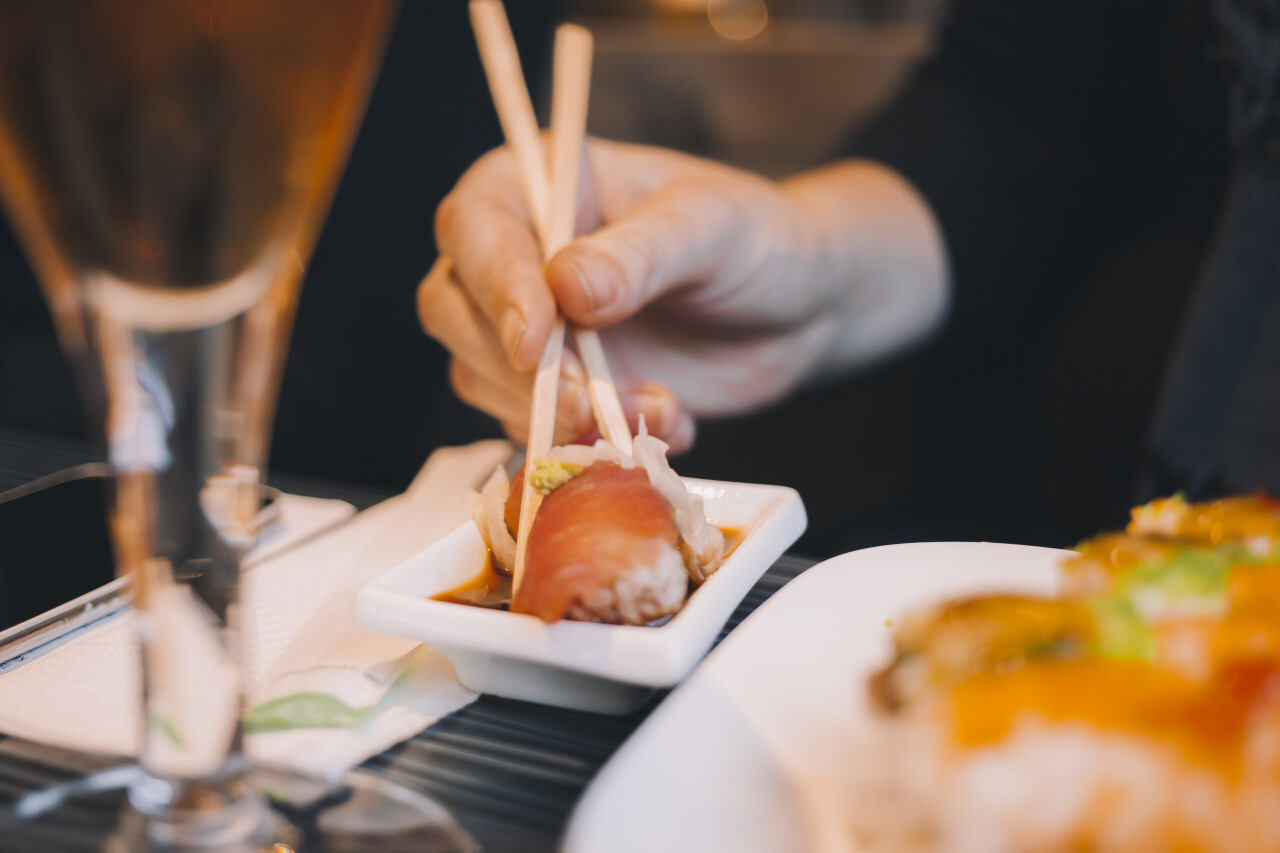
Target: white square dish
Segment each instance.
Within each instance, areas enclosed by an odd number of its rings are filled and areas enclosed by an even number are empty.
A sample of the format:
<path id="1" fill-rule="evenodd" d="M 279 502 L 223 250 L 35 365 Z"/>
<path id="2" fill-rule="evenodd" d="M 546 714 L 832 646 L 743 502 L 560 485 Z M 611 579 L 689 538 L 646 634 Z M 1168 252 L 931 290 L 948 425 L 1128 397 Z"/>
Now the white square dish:
<path id="1" fill-rule="evenodd" d="M 663 626 L 623 626 L 564 621 L 549 625 L 532 616 L 431 599 L 478 576 L 487 561 L 486 547 L 475 525 L 469 522 L 362 587 L 355 601 L 355 622 L 367 631 L 418 638 L 451 659 L 463 684 L 476 691 L 565 707 L 607 713 L 627 713 L 641 706 L 656 689 L 675 685 L 689 673 L 710 647 L 726 620 L 762 574 L 803 532 L 808 521 L 799 495 L 791 488 L 683 478 L 687 487 L 702 497 L 710 523 L 741 532 L 742 539 L 717 572 L 692 594 L 682 610 Z"/>

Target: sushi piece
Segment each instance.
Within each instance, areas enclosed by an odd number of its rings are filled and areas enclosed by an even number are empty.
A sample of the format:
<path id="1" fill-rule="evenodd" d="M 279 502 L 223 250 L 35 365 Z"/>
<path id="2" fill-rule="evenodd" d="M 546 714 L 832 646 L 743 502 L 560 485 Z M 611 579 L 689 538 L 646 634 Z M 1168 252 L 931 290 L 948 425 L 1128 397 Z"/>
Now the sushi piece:
<path id="1" fill-rule="evenodd" d="M 890 663 L 866 687 L 880 723 L 877 772 L 867 776 L 851 805 L 852 830 L 862 850 L 994 853 L 1025 851 L 1263 853 L 1280 850 L 1280 562 L 1274 561 L 1276 504 L 1265 497 L 1250 497 L 1197 505 L 1174 498 L 1136 509 L 1128 531 L 1089 539 L 1063 567 L 1064 593 L 1058 600 L 991 595 L 945 602 L 900 620 Z"/>
<path id="2" fill-rule="evenodd" d="M 1096 627 L 1090 611 L 1080 602 L 1006 595 L 989 595 L 952 600 L 901 620 L 894 633 L 895 656 L 886 667 L 873 675 L 869 686 L 873 704 L 882 711 L 893 713 L 944 684 L 953 684 L 980 672 L 1009 672 L 1039 658 L 1076 656 L 1096 640 Z"/>
<path id="3" fill-rule="evenodd" d="M 1125 532 L 1101 534 L 1077 545 L 1078 556 L 1066 560 L 1062 565 L 1062 582 L 1064 594 L 1073 597 L 1085 597 L 1104 593 L 1113 588 L 1116 578 L 1137 566 L 1167 560 L 1174 554 L 1177 546 L 1171 542 Z"/>
<path id="4" fill-rule="evenodd" d="M 666 461 L 667 445 L 644 430 L 643 425 L 629 456 L 603 440 L 592 446 L 570 445 L 553 448 L 546 458 L 535 460 L 530 476 L 536 489 L 544 495 L 529 534 L 524 578 L 511 603 L 511 611 L 532 614 L 549 623 L 565 619 L 641 625 L 672 615 L 683 606 L 691 586 L 700 584 L 717 569 L 724 556 L 724 533 L 707 522 L 701 499 L 688 491 Z M 525 471 L 523 467 L 509 484 L 500 468 L 472 502 L 472 515 L 501 570 L 509 573 L 514 563 L 515 542 Z"/>
<path id="5" fill-rule="evenodd" d="M 643 624 L 678 612 L 685 599 L 689 578 L 678 545 L 680 538 L 669 504 L 651 485 L 646 471 L 603 461 L 592 464 L 546 496 L 530 533 L 524 581 L 512 599 L 511 611 L 532 614 L 550 623 L 564 618 L 620 624 Z"/>
<path id="6" fill-rule="evenodd" d="M 1199 681 L 1207 677 L 1211 667 L 1210 644 L 1231 606 L 1228 582 L 1242 567 L 1262 565 L 1275 559 L 1280 541 L 1280 503 L 1261 495 L 1250 495 L 1192 504 L 1177 496 L 1134 508 L 1126 532 L 1100 535 L 1077 545 L 1078 556 L 1063 563 L 1063 595 L 1087 601 L 1102 625 L 1103 653 L 1144 659 Z"/>
<path id="7" fill-rule="evenodd" d="M 1218 562 L 1228 565 L 1274 559 L 1280 556 L 1280 502 L 1264 495 L 1235 496 L 1202 503 L 1189 503 L 1180 496 L 1160 499 L 1132 509 L 1130 522 L 1124 532 L 1101 534 L 1076 545 L 1079 556 L 1063 564 L 1064 593 L 1073 596 L 1085 596 L 1103 593 L 1113 588 L 1116 579 L 1142 567 L 1151 568 L 1178 562 L 1188 555 L 1213 555 Z"/>
<path id="8" fill-rule="evenodd" d="M 1076 660 L 1039 660 L 1010 673 L 985 672 L 931 694 L 897 720 L 896 739 L 899 754 L 894 789 L 914 809 L 916 849 L 950 853 L 1013 853 L 1017 851 L 1135 853 L 1178 850 L 1206 853 L 1259 853 L 1280 849 L 1280 770 L 1276 695 L 1267 685 L 1277 672 L 1273 665 L 1249 673 L 1224 669 L 1206 684 L 1136 661 L 1086 656 Z"/>
<path id="9" fill-rule="evenodd" d="M 1209 502 L 1189 503 L 1180 496 L 1156 500 L 1132 510 L 1128 532 L 1137 536 L 1160 537 L 1196 546 L 1210 546 L 1228 542 L 1238 543 L 1260 557 L 1273 556 L 1280 541 L 1280 501 L 1260 494 L 1229 497 Z"/>

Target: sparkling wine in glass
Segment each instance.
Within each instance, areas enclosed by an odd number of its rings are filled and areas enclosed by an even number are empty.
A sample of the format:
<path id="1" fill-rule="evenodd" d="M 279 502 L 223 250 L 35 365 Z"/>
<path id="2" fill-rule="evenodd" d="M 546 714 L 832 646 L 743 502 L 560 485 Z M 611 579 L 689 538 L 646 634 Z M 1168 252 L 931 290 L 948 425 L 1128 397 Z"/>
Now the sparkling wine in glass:
<path id="1" fill-rule="evenodd" d="M 145 714 L 141 777 L 128 796 L 156 845 L 235 845 L 262 820 L 261 800 L 246 783 L 240 723 L 243 698 L 238 572 L 241 555 L 253 541 L 274 402 L 301 278 L 357 129 L 394 14 L 394 0 L 0 0 L 0 193 L 36 270 L 63 345 L 72 358 L 117 479 L 111 522 L 119 572 L 130 574 L 142 642 Z"/>

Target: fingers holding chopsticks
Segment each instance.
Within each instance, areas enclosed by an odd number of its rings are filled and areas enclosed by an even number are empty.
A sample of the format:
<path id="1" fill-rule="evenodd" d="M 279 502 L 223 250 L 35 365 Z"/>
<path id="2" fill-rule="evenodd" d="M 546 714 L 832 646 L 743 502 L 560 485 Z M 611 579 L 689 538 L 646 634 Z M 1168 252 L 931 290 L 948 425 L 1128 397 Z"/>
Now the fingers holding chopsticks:
<path id="1" fill-rule="evenodd" d="M 511 154 L 503 148 L 477 160 L 442 204 L 435 223 L 441 258 L 419 287 L 418 304 L 422 325 L 454 355 L 453 382 L 463 399 L 498 418 L 512 437 L 523 440 L 528 430 L 529 382 L 549 335 L 557 307 L 572 321 L 601 328 L 629 321 L 664 294 L 693 285 L 719 257 L 718 235 L 730 230 L 705 198 L 707 177 L 678 154 L 591 139 L 583 158 L 578 205 L 577 237 L 544 267 L 537 233 Z M 651 351 L 641 334 L 615 338 L 608 332 L 606 345 L 626 341 L 625 353 L 610 345 L 610 359 L 619 358 L 615 377 L 630 430 L 635 431 L 642 412 L 650 432 L 667 440 L 678 453 L 693 443 L 693 419 L 666 387 L 643 381 Z M 556 440 L 578 437 L 581 387 L 571 383 L 557 407 Z M 603 264 L 621 290 L 610 305 L 584 289 L 601 281 L 592 264 Z"/>
<path id="2" fill-rule="evenodd" d="M 441 325 L 431 317 L 437 298 L 445 299 L 450 288 L 463 291 L 498 333 L 504 354 L 517 371 L 534 369 L 556 316 L 556 306 L 545 282 L 541 249 L 532 220 L 515 182 L 512 158 L 501 149 L 485 156 L 468 172 L 437 209 L 436 238 L 442 261 L 437 263 L 422 284 L 419 295 L 419 312 L 427 329 Z"/>
<path id="3" fill-rule="evenodd" d="M 464 402 L 495 417 L 513 440 L 524 441 L 528 435 L 533 373 L 512 364 L 498 330 L 461 284 L 450 259 L 439 259 L 418 289 L 419 317 L 426 331 L 451 352 L 450 380 L 455 391 Z M 583 369 L 571 352 L 564 357 L 562 380 L 557 401 L 555 432 L 558 441 L 569 441 L 588 434 L 593 426 Z"/>
<path id="4" fill-rule="evenodd" d="M 460 281 L 450 259 L 439 259 L 418 289 L 418 315 L 425 330 L 448 350 L 452 357 L 449 380 L 462 401 L 495 417 L 514 441 L 524 442 L 528 436 L 533 371 L 518 369 L 509 358 L 497 328 L 474 301 Z M 644 415 L 649 432 L 664 438 L 676 453 L 691 447 L 695 432 L 693 419 L 668 388 L 656 382 L 635 380 L 623 376 L 619 381 L 623 407 L 631 429 L 637 432 L 640 414 Z M 595 425 L 585 387 L 585 372 L 572 351 L 563 356 L 563 376 L 557 400 L 555 441 L 561 443 L 595 436 Z"/>
<path id="5" fill-rule="evenodd" d="M 736 258 L 727 258 L 736 250 L 733 199 L 708 189 L 708 176 L 688 167 L 680 155 L 592 139 L 588 141 L 578 199 L 577 232 L 581 235 L 544 264 L 535 225 L 522 194 L 513 159 L 505 148 L 496 150 L 479 159 L 441 204 L 436 216 L 436 237 L 441 256 L 453 260 L 458 282 L 499 332 L 508 357 L 519 370 L 532 369 L 549 333 L 557 306 L 570 321 L 598 329 L 621 322 L 670 292 L 707 279 Z"/>
<path id="6" fill-rule="evenodd" d="M 562 295 L 547 286 L 545 269 L 534 259 L 548 260 L 580 234 L 598 226 L 584 144 L 593 39 L 589 31 L 572 24 L 561 25 L 556 32 L 550 133 L 544 146 L 520 71 L 518 54 L 500 0 L 471 0 L 470 11 L 477 42 L 506 142 L 504 152 L 483 157 L 442 204 L 437 220 L 437 240 L 442 260 L 422 284 L 418 303 L 425 327 L 456 353 L 452 381 L 463 398 L 498 415 L 513 435 L 523 431 L 511 372 L 536 371 L 530 398 L 528 453 L 533 458 L 550 448 L 569 400 L 560 400 L 559 387 L 567 381 L 561 369 L 566 329 L 557 301 Z M 623 320 L 648 300 L 634 300 L 629 311 L 619 311 L 613 298 L 605 320 L 593 315 L 591 327 L 569 325 L 585 377 L 593 418 L 605 438 L 625 453 L 630 452 L 633 426 L 652 394 L 634 397 L 630 420 L 596 327 Z M 598 315 L 591 277 L 572 276 L 567 300 L 585 296 L 585 314 Z M 519 582 L 524 532 L 534 509 L 526 499 L 517 536 L 515 579 Z M 646 411 L 651 430 L 663 423 L 674 429 L 677 417 L 656 418 Z M 672 394 L 658 395 L 662 411 L 678 410 Z M 628 270 L 601 281 L 621 287 Z M 502 402 L 492 398 L 493 392 L 509 394 Z"/>
<path id="7" fill-rule="evenodd" d="M 529 434 L 533 379 L 533 374 L 521 374 L 519 382 L 512 384 L 477 371 L 461 360 L 456 359 L 451 363 L 450 381 L 459 398 L 469 405 L 488 413 L 499 421 L 508 437 L 518 444 L 527 442 Z M 560 380 L 552 443 L 563 444 L 586 440 L 594 435 L 594 423 L 589 400 L 584 390 L 583 383 L 566 377 Z"/>

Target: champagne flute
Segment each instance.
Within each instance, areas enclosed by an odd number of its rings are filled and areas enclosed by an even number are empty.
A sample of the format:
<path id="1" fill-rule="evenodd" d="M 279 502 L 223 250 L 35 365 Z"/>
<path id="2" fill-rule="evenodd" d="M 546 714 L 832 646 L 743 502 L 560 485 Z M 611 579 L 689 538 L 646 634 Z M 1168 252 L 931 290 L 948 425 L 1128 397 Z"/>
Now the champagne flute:
<path id="1" fill-rule="evenodd" d="M 241 846 L 263 824 L 262 800 L 247 783 L 242 748 L 243 670 L 239 645 L 238 569 L 242 553 L 252 544 L 275 398 L 301 278 L 357 129 L 394 15 L 395 0 L 0 0 L 0 193 L 40 279 L 63 345 L 73 361 L 117 480 L 111 522 L 119 572 L 130 574 L 142 646 L 145 718 L 140 773 L 128 799 L 145 824 L 146 843 L 169 848 Z"/>

